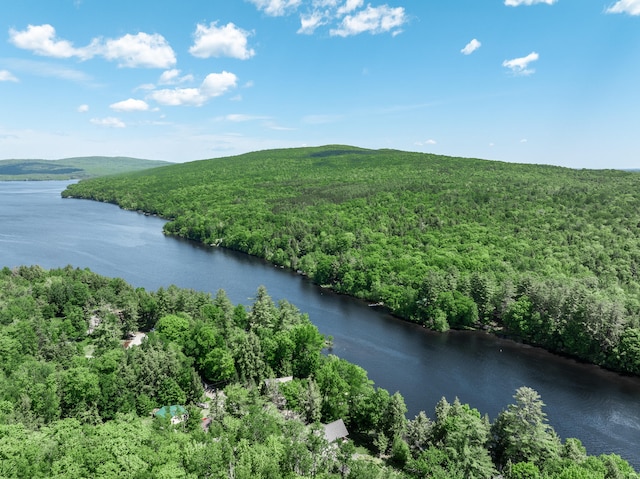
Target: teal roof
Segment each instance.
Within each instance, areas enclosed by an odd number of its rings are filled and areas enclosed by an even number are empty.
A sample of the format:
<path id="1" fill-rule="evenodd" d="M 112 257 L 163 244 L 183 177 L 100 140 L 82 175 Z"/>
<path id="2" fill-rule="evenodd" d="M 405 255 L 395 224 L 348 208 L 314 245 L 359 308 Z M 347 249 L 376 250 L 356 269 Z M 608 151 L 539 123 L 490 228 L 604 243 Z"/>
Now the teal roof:
<path id="1" fill-rule="evenodd" d="M 160 417 L 167 418 L 171 418 L 179 415 L 186 414 L 186 410 L 183 406 L 179 405 L 172 405 L 170 406 L 164 406 L 158 410 L 155 414 L 155 416 Z"/>

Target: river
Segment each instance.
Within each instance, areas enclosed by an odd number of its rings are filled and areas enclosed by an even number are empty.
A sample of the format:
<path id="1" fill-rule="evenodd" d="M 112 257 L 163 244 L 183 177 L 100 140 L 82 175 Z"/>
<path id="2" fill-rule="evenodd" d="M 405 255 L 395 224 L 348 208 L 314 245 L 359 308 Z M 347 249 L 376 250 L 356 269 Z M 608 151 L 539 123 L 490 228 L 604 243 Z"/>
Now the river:
<path id="1" fill-rule="evenodd" d="M 376 385 L 404 395 L 411 418 L 422 409 L 433 418 L 435 404 L 443 395 L 451 402 L 455 397 L 493 418 L 512 401 L 516 388 L 525 385 L 537 390 L 545 403 L 549 420 L 561 438 L 578 437 L 590 454 L 617 453 L 640 470 L 640 379 L 623 377 L 596 367 L 582 364 L 530 347 L 477 332 L 453 332 L 438 334 L 399 320 L 363 302 L 323 290 L 302 277 L 247 255 L 164 236 L 161 231 L 165 220 L 121 210 L 117 206 L 84 200 L 60 198 L 60 194 L 68 182 L 0 182 L 0 267 L 37 264 L 48 269 L 69 265 L 90 269 L 105 276 L 120 277 L 135 286 L 153 290 L 171 285 L 214 293 L 223 288 L 234 303 L 250 304 L 258 286 L 265 285 L 273 300 L 286 299 L 307 314 L 323 334 L 333 336 L 333 353 L 365 368 Z"/>

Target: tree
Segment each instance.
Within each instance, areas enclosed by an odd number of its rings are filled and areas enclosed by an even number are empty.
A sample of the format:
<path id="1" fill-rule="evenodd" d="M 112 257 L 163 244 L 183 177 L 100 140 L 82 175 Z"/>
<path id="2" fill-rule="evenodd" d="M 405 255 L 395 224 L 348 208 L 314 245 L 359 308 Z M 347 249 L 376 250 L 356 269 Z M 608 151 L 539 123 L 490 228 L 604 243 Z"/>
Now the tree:
<path id="1" fill-rule="evenodd" d="M 422 451 L 426 450 L 432 433 L 433 423 L 426 415 L 423 410 L 412 420 L 408 421 L 405 432 L 406 441 L 414 457 L 417 457 Z"/>
<path id="2" fill-rule="evenodd" d="M 495 470 L 487 447 L 489 439 L 489 423 L 487 417 L 483 418 L 477 410 L 470 407 L 466 404 L 461 404 L 457 397 L 451 405 L 443 397 L 436 407 L 436 421 L 433 428 L 432 441 L 434 445 L 444 451 L 449 461 L 456 465 L 456 469 L 464 473 L 465 478 L 487 479 L 493 477 Z"/>
<path id="3" fill-rule="evenodd" d="M 530 462 L 539 466 L 550 459 L 558 456 L 560 449 L 560 442 L 552 427 L 547 422 L 546 415 L 543 411 L 544 404 L 536 391 L 527 387 L 521 387 L 516 390 L 514 397 L 517 403 L 509 405 L 507 409 L 499 414 L 491 428 L 492 438 L 492 453 L 498 466 L 503 468 L 509 461 L 513 463 Z"/>
<path id="4" fill-rule="evenodd" d="M 222 385 L 227 383 L 235 376 L 236 372 L 234 365 L 234 359 L 230 352 L 224 348 L 214 348 L 205 357 L 202 367 L 202 372 L 206 380 L 218 385 Z"/>

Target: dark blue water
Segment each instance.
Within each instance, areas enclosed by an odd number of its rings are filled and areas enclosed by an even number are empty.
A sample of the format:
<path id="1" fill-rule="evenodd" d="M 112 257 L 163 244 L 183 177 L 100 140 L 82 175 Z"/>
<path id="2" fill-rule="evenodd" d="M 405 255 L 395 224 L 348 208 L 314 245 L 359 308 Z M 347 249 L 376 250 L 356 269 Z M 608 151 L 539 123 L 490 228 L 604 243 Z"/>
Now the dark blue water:
<path id="1" fill-rule="evenodd" d="M 0 182 L 0 267 L 37 264 L 47 268 L 71 266 L 90 269 L 106 276 L 123 278 L 131 284 L 151 290 L 171 285 L 211 292 L 223 288 L 234 303 L 250 304 L 258 286 L 265 285 L 274 300 L 286 299 L 308 314 L 321 332 L 334 338 L 333 353 L 365 368 L 376 384 L 392 392 L 400 391 L 406 400 L 411 418 L 422 409 L 432 418 L 435 403 L 444 395 L 450 402 L 456 397 L 493 418 L 511 402 L 516 388 L 526 385 L 538 391 L 547 405 L 546 412 L 551 423 L 562 438 L 575 437 L 580 438 L 590 454 L 617 453 L 640 469 L 640 380 L 628 378 L 509 341 L 497 339 L 482 333 L 432 333 L 418 326 L 397 320 L 359 301 L 322 290 L 296 274 L 271 266 L 260 260 L 241 254 L 162 236 L 162 219 L 120 210 L 117 206 L 82 200 L 60 198 L 65 182 Z"/>

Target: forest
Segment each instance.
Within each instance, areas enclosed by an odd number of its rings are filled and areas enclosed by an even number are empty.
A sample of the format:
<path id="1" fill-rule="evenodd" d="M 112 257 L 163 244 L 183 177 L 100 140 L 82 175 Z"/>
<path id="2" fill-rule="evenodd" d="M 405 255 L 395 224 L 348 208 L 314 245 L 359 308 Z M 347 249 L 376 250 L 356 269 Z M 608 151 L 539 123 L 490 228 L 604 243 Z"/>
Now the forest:
<path id="1" fill-rule="evenodd" d="M 479 478 L 636 479 L 640 477 L 628 463 L 615 454 L 589 456 L 577 438 L 560 439 L 547 420 L 542 399 L 535 390 L 523 386 L 514 392 L 514 400 L 493 420 L 457 400 L 440 399 L 431 418 L 423 411 L 409 420 L 402 395 L 376 387 L 363 369 L 329 353 L 330 339 L 322 336 L 306 315 L 284 299 L 275 304 L 264 287 L 259 287 L 251 305 L 233 305 L 222 289 L 214 296 L 173 286 L 152 292 L 131 286 L 122 279 L 102 277 L 86 269 L 65 268 L 45 270 L 35 265 L 0 269 L 0 477 L 5 478 L 261 478 Z M 348 431 L 346 438 L 329 442 L 323 424 L 342 419 Z M 167 405 L 181 411 L 178 422 L 154 412 Z M 131 345 L 131 334 L 145 332 L 142 343 Z M 273 381 L 288 376 L 288 382 Z"/>
<path id="2" fill-rule="evenodd" d="M 252 254 L 307 276 L 319 285 L 383 306 L 397 316 L 436 330 L 479 328 L 627 374 L 640 375 L 640 174 L 616 170 L 581 170 L 542 165 L 520 164 L 389 150 L 370 150 L 347 146 L 330 146 L 261 151 L 238 156 L 177 164 L 143 172 L 80 181 L 64 190 L 63 197 L 79 197 L 115 203 L 126 209 L 158 215 L 168 220 L 164 233 Z"/>
<path id="3" fill-rule="evenodd" d="M 125 157 L 100 157 L 80 157 L 55 160 L 25 159 L 16 159 L 0 160 L 0 181 L 34 181 L 80 179 L 128 172 L 164 166 L 169 164 L 168 162 L 153 160 L 148 160 Z"/>

